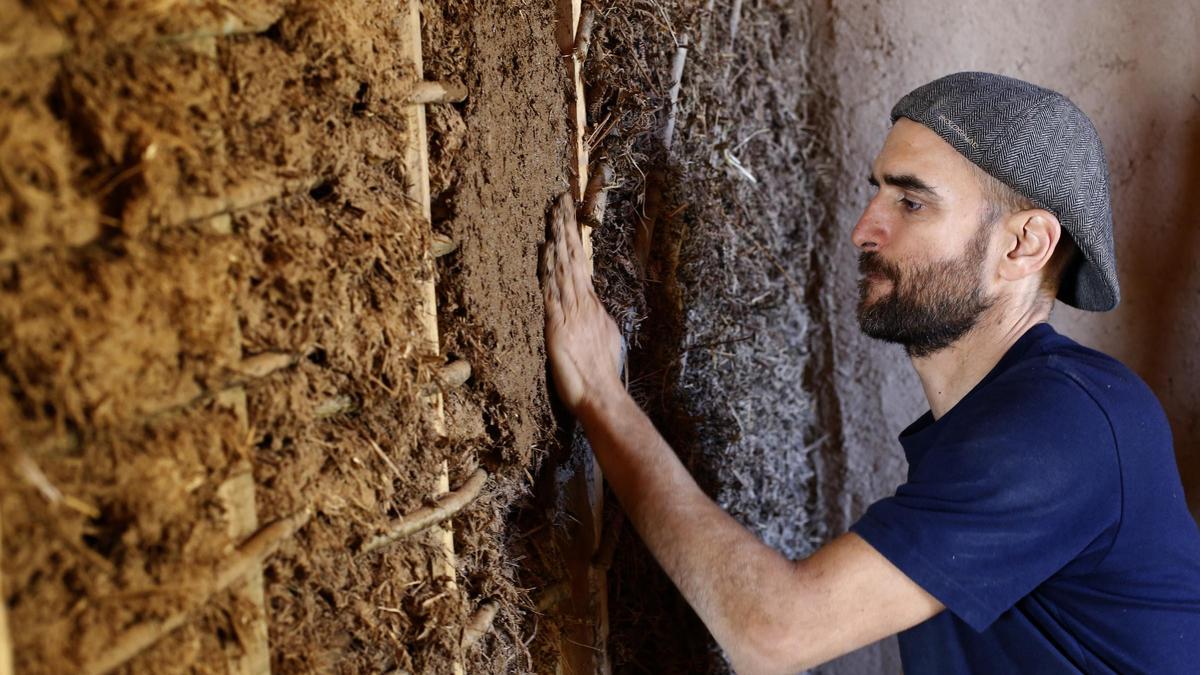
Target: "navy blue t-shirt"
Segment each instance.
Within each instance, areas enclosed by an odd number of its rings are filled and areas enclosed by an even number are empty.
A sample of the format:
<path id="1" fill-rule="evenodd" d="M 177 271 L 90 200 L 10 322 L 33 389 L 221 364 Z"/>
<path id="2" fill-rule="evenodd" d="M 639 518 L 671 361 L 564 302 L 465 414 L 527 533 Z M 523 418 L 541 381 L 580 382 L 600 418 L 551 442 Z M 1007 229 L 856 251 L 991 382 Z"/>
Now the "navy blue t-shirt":
<path id="1" fill-rule="evenodd" d="M 1081 346 L 1040 323 L 1024 334 L 986 377 L 938 421 L 927 412 L 899 436 L 909 463 L 908 479 L 893 496 L 875 503 L 851 529 L 949 609 L 898 636 L 905 673 L 1200 673 L 1200 533 L 1186 506 L 1167 420 L 1156 398 L 1139 378 L 1114 359 Z"/>

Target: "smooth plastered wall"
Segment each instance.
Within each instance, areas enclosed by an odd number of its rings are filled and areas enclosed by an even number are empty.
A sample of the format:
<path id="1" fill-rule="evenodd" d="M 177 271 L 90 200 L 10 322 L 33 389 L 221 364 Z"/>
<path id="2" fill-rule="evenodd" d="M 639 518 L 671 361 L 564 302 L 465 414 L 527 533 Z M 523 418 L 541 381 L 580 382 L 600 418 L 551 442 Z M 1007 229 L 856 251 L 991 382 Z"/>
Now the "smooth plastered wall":
<path id="1" fill-rule="evenodd" d="M 826 62 L 836 100 L 831 145 L 841 165 L 836 213 L 846 237 L 840 249 L 831 253 L 835 277 L 838 394 L 846 427 L 847 481 L 840 512 L 830 516 L 848 526 L 872 501 L 888 494 L 903 480 L 905 467 L 895 435 L 928 406 L 902 350 L 862 338 L 854 320 L 857 273 L 849 232 L 871 193 L 864 177 L 889 128 L 888 111 L 905 92 L 941 75 L 963 70 L 984 70 L 1018 77 L 1065 93 L 1092 118 L 1106 144 L 1111 174 L 1122 304 L 1111 313 L 1093 314 L 1058 305 L 1052 322 L 1057 329 L 1126 363 L 1154 389 L 1171 421 L 1182 478 L 1193 514 L 1200 515 L 1200 371 L 1196 348 L 1200 340 L 1200 161 L 1200 4 L 1193 0 L 1161 0 L 1146 2 L 1064 0 L 861 2 L 823 1 L 819 7 L 821 39 L 815 50 Z M 894 644 L 886 642 L 851 655 L 821 670 L 832 673 L 899 672 Z"/>

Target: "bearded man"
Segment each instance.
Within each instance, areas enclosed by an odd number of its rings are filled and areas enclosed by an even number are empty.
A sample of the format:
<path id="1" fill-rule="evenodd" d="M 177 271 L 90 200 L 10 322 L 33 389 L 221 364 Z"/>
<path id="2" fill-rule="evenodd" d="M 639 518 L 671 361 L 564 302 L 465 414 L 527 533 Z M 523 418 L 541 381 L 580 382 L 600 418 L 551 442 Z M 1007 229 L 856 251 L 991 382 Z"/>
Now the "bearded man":
<path id="1" fill-rule="evenodd" d="M 571 202 L 561 199 L 552 217 L 553 240 L 544 250 L 547 348 L 557 391 L 582 424 L 613 491 L 644 541 L 741 673 L 797 672 L 898 632 L 903 665 L 908 673 L 1192 673 L 1200 662 L 1200 533 L 1185 504 L 1169 427 L 1160 405 L 1145 384 L 1119 362 L 1060 335 L 1046 323 L 1056 298 L 1085 310 L 1108 311 L 1119 303 L 1106 161 L 1100 140 L 1088 117 L 1061 94 L 1010 78 L 984 73 L 957 73 L 924 85 L 901 99 L 892 111 L 892 127 L 868 177 L 878 189 L 851 234 L 860 256 L 859 322 L 866 335 L 903 345 L 923 386 L 930 409 L 899 435 L 909 464 L 908 480 L 892 496 L 874 503 L 853 527 L 804 560 L 789 560 L 769 548 L 708 499 L 619 382 L 620 336 L 592 290 Z"/>

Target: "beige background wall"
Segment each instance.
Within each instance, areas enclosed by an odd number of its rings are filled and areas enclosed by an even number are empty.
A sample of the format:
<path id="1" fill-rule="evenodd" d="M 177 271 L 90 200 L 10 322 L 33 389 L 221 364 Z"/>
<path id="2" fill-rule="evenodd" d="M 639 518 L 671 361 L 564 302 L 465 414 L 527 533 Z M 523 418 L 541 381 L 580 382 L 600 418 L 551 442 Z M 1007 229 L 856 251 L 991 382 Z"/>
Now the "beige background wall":
<path id="1" fill-rule="evenodd" d="M 1158 395 L 1172 423 L 1180 468 L 1193 514 L 1200 515 L 1200 358 L 1200 270 L 1200 98 L 1200 0 L 1153 0 L 1146 2 L 1065 0 L 860 2 L 824 1 L 818 13 L 823 39 L 814 50 L 828 60 L 837 104 L 832 144 L 843 165 L 836 213 L 847 234 L 842 247 L 830 254 L 834 275 L 841 403 L 849 456 L 848 487 L 840 516 L 848 526 L 872 500 L 890 493 L 903 478 L 904 465 L 895 435 L 927 406 L 902 350 L 861 338 L 854 319 L 856 270 L 849 232 L 870 193 L 864 177 L 887 132 L 889 107 L 904 93 L 938 76 L 961 70 L 985 70 L 1018 77 L 1066 93 L 1093 119 L 1106 145 L 1112 179 L 1118 262 L 1124 300 L 1116 311 L 1094 315 L 1058 305 L 1052 324 L 1078 341 L 1109 353 L 1133 368 Z M 822 672 L 899 672 L 893 644 L 884 644 L 846 658 Z"/>

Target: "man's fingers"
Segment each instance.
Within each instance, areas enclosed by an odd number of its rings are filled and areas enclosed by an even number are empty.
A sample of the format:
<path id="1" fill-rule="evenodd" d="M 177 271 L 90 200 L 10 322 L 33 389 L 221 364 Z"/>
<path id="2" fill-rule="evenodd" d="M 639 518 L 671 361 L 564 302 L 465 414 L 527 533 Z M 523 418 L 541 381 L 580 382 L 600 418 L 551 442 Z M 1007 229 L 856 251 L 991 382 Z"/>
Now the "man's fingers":
<path id="1" fill-rule="evenodd" d="M 562 261 L 568 261 L 570 256 L 569 232 L 574 224 L 574 205 L 569 194 L 565 193 L 558 198 L 553 208 L 552 217 L 552 226 L 556 247 L 556 253 Z"/>
<path id="2" fill-rule="evenodd" d="M 547 318 L 551 320 L 561 320 L 562 311 L 557 269 L 558 265 L 553 242 L 547 242 L 542 249 L 543 285 L 543 292 L 547 313 Z"/>
<path id="3" fill-rule="evenodd" d="M 570 194 L 563 194 L 559 200 L 559 209 L 563 217 L 563 226 L 568 250 L 571 256 L 571 263 L 574 265 L 583 261 L 583 252 L 574 201 Z"/>
<path id="4" fill-rule="evenodd" d="M 591 292 L 592 284 L 590 265 L 582 243 L 580 226 L 577 219 L 574 201 L 569 194 L 565 194 L 560 197 L 559 204 L 559 212 L 564 214 L 563 223 L 563 230 L 569 255 L 569 263 L 565 260 L 563 264 L 569 264 L 569 274 L 572 278 L 572 289 L 576 295 L 576 302 L 583 302 L 583 294 Z"/>
<path id="5" fill-rule="evenodd" d="M 560 197 L 551 212 L 550 221 L 551 234 L 553 238 L 553 250 L 552 263 L 549 271 L 554 281 L 556 296 L 564 313 L 574 312 L 577 303 L 575 281 L 570 268 L 571 262 L 570 251 L 566 242 L 571 223 L 566 219 L 567 213 L 563 206 L 564 200 Z M 566 204 L 570 205 L 570 195 Z"/>
<path id="6" fill-rule="evenodd" d="M 573 311 L 577 303 L 575 279 L 571 267 L 574 263 L 569 248 L 570 231 L 575 228 L 574 219 L 574 206 L 569 194 L 563 194 L 553 208 L 551 221 L 555 258 L 553 273 L 558 286 L 558 292 L 565 312 Z"/>

